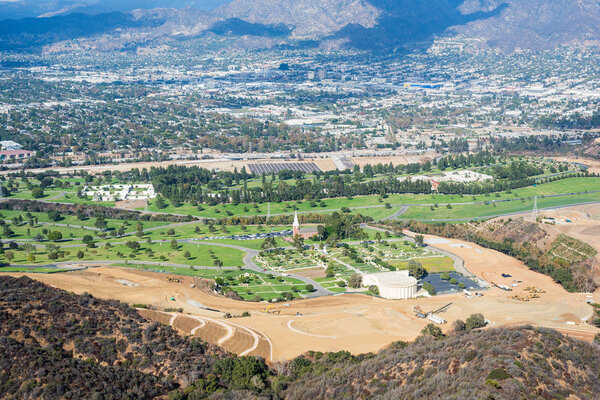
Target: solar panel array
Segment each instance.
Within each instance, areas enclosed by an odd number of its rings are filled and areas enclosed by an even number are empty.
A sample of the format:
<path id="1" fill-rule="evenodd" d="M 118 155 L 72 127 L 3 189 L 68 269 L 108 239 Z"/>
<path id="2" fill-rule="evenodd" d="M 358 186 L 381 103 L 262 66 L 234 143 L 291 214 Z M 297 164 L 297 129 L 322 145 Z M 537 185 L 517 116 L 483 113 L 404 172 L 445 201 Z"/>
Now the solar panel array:
<path id="1" fill-rule="evenodd" d="M 284 170 L 293 171 L 301 171 L 306 173 L 321 172 L 321 169 L 314 163 L 267 163 L 263 164 L 249 164 L 249 167 L 252 173 L 258 175 L 266 174 L 277 173 Z"/>

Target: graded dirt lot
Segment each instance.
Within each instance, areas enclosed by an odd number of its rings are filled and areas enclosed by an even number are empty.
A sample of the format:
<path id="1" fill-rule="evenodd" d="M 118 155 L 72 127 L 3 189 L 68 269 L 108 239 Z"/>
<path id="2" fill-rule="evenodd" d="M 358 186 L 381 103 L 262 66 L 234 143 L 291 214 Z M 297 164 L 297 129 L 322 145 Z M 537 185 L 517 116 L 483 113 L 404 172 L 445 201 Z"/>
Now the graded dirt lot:
<path id="1" fill-rule="evenodd" d="M 496 288 L 486 290 L 483 297 L 466 298 L 462 293 L 403 301 L 393 301 L 370 297 L 362 294 L 348 294 L 322 298 L 308 299 L 276 304 L 266 314 L 265 303 L 241 302 L 210 294 L 191 287 L 191 278 L 179 277 L 183 283 L 169 283 L 164 274 L 110 267 L 101 267 L 81 271 L 50 275 L 28 274 L 32 278 L 60 288 L 78 293 L 88 292 L 100 298 L 114 298 L 133 304 L 150 304 L 158 309 L 171 308 L 182 308 L 186 318 L 194 317 L 206 323 L 193 333 L 239 354 L 258 354 L 272 361 L 286 360 L 310 350 L 325 351 L 347 350 L 353 353 L 377 351 L 395 341 L 414 339 L 429 321 L 415 316 L 413 307 L 418 305 L 425 311 L 434 310 L 452 302 L 448 311 L 439 315 L 450 322 L 441 327 L 446 331 L 451 329 L 451 322 L 459 318 L 465 320 L 471 313 L 483 313 L 493 326 L 531 324 L 550 327 L 589 341 L 599 330 L 584 323 L 592 313 L 592 307 L 584 303 L 588 295 L 568 293 L 548 277 L 529 270 L 519 261 L 503 254 L 461 241 L 427 237 L 435 246 L 463 257 L 468 269 L 480 278 L 499 284 L 509 285 L 517 281 L 522 281 L 510 293 Z M 528 302 L 511 299 L 512 295 L 525 293 L 523 289 L 529 285 L 546 291 Z M 186 333 L 194 329 L 192 321 L 175 319 L 172 324 Z M 224 312 L 239 315 L 245 311 L 251 312 L 251 317 L 224 319 Z M 134 287 L 121 284 L 118 280 L 136 283 Z M 600 292 L 592 296 L 594 302 L 600 302 Z M 512 278 L 502 278 L 501 273 L 510 274 Z M 200 307 L 218 310 L 209 311 Z"/>
<path id="2" fill-rule="evenodd" d="M 545 223 L 539 224 L 549 235 L 547 242 L 550 243 L 561 233 L 565 234 L 580 240 L 595 248 L 599 252 L 598 259 L 600 262 L 600 204 L 583 205 L 539 211 L 539 216 L 543 219 L 554 218 L 554 224 Z M 528 212 L 521 215 L 525 218 L 529 218 L 531 213 Z"/>
<path id="3" fill-rule="evenodd" d="M 554 217 L 557 223 L 553 225 L 545 225 L 547 230 L 553 230 L 557 232 L 563 233 L 583 241 L 596 249 L 600 253 L 600 204 L 595 204 L 591 205 L 585 205 L 566 208 L 553 211 L 544 211 L 539 214 L 543 217 Z"/>

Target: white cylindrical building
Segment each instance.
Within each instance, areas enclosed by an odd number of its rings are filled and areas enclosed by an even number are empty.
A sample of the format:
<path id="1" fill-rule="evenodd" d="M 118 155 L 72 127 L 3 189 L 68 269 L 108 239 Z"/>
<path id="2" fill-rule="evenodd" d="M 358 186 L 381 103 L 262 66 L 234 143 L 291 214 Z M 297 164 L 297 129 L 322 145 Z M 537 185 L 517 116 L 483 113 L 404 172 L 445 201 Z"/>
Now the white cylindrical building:
<path id="1" fill-rule="evenodd" d="M 401 271 L 395 271 L 379 273 L 369 274 L 363 276 L 363 285 L 368 286 L 374 285 L 378 287 L 380 296 L 387 299 L 408 299 L 416 297 L 417 291 L 417 279 L 410 276 L 408 271 L 403 270 Z"/>

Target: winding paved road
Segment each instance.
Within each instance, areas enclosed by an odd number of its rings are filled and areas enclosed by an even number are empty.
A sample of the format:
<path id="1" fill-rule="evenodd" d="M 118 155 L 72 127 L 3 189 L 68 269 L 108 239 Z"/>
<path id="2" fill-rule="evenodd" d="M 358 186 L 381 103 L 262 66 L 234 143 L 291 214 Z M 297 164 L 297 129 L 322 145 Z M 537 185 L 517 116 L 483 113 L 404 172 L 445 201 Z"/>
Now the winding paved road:
<path id="1" fill-rule="evenodd" d="M 263 271 L 254 261 L 255 257 L 259 254 L 258 250 L 251 249 L 235 245 L 221 243 L 205 242 L 188 239 L 178 239 L 177 243 L 195 244 L 205 246 L 229 248 L 239 250 L 245 253 L 244 260 L 244 268 L 250 270 L 261 273 L 268 273 L 275 276 L 288 277 L 296 279 L 313 286 L 314 291 L 304 296 L 307 298 L 319 297 L 335 294 L 323 287 L 317 282 L 307 277 L 290 273 L 282 273 L 271 271 Z M 30 268 L 58 268 L 60 266 L 86 264 L 95 265 L 129 264 L 128 260 L 103 260 L 99 261 L 67 261 L 44 265 L 18 265 Z M 137 264 L 163 266 L 190 268 L 189 265 L 164 262 L 142 261 L 134 260 L 130 264 Z M 81 248 L 87 246 L 84 244 L 75 244 L 71 245 L 63 245 L 62 248 Z M 193 266 L 198 269 L 218 269 L 218 267 L 212 266 Z M 116 242 L 111 245 L 121 245 L 127 242 Z M 164 240 L 153 240 L 152 243 L 160 243 Z M 42 244 L 33 244 L 37 247 L 46 247 Z M 236 269 L 224 267 L 221 269 Z"/>
<path id="2" fill-rule="evenodd" d="M 425 248 L 443 255 L 447 256 L 453 260 L 455 270 L 461 274 L 467 277 L 473 277 L 475 276 L 465 268 L 465 264 L 463 259 L 457 255 L 438 248 L 434 246 L 429 244 L 425 244 Z M 394 235 L 394 232 L 389 230 L 373 226 L 366 224 L 361 224 L 362 229 L 370 229 L 375 230 L 381 232 L 387 232 Z M 390 242 L 407 240 L 414 243 L 414 238 L 403 234 L 401 239 L 397 239 L 387 240 Z"/>

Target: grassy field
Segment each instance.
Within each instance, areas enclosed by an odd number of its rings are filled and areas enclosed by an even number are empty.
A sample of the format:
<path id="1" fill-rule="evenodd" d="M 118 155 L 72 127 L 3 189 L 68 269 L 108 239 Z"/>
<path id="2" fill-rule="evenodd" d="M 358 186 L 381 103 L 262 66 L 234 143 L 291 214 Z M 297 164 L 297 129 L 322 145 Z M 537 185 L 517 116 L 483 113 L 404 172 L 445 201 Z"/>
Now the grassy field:
<path id="1" fill-rule="evenodd" d="M 385 203 L 396 204 L 439 204 L 473 202 L 484 202 L 494 200 L 515 199 L 556 194 L 576 193 L 588 191 L 600 190 L 600 178 L 592 177 L 585 177 L 581 178 L 569 178 L 541 185 L 484 195 L 444 195 L 438 194 L 420 195 L 414 194 L 392 195 L 385 199 L 378 196 L 358 196 L 351 199 L 345 198 L 325 199 L 321 202 L 300 201 L 276 203 L 271 203 L 271 214 L 293 213 L 295 207 L 301 212 L 320 212 L 338 210 L 344 207 L 352 208 L 357 207 L 370 207 L 358 209 L 353 211 L 378 219 L 392 215 L 396 210 L 384 208 Z M 229 216 L 241 216 L 266 215 L 268 211 L 266 203 L 260 204 L 241 204 L 237 205 L 229 204 L 213 206 L 203 205 L 201 211 L 196 207 L 189 204 L 184 204 L 178 207 L 168 204 L 166 208 L 160 210 L 150 201 L 149 210 L 215 218 L 225 218 Z"/>
<path id="2" fill-rule="evenodd" d="M 412 206 L 403 214 L 398 218 L 407 220 L 412 219 L 425 221 L 434 219 L 438 220 L 443 219 L 469 219 L 491 217 L 503 214 L 515 213 L 528 211 L 533 209 L 534 203 L 534 198 L 507 202 L 470 205 L 454 205 L 449 208 L 446 205 L 442 204 L 437 207 L 425 206 Z M 538 198 L 537 201 L 538 208 L 548 208 L 594 201 L 600 201 L 600 193 L 589 193 L 566 196 L 547 198 Z"/>
<path id="3" fill-rule="evenodd" d="M 43 248 L 38 248 L 34 253 L 35 261 L 29 260 L 27 254 L 21 250 L 13 251 L 14 257 L 10 264 L 48 264 L 63 261 L 78 261 L 77 252 L 82 251 L 85 255 L 80 259 L 85 261 L 106 260 L 128 260 L 133 263 L 137 260 L 169 263 L 198 266 L 213 266 L 215 258 L 221 261 L 224 267 L 234 267 L 243 266 L 244 251 L 224 247 L 190 244 L 179 244 L 177 249 L 172 249 L 169 242 L 148 245 L 142 242 L 141 247 L 138 251 L 134 251 L 125 245 L 115 245 L 108 247 L 104 245 L 95 248 L 77 247 L 64 247 L 59 250 L 64 251 L 64 256 L 54 260 L 50 260 L 48 251 Z M 5 253 L 0 259 L 8 263 Z M 185 257 L 186 252 L 190 252 L 190 258 Z"/>
<path id="4" fill-rule="evenodd" d="M 264 239 L 247 240 L 239 241 L 241 240 L 225 239 L 215 239 L 213 240 L 208 240 L 207 243 L 218 243 L 238 246 L 249 249 L 256 250 L 261 250 Z M 276 247 L 286 247 L 291 246 L 291 244 L 277 237 L 276 242 Z"/>
<path id="5" fill-rule="evenodd" d="M 73 238 L 81 238 L 85 235 L 98 233 L 91 231 L 78 228 L 64 227 L 48 225 L 39 225 L 29 226 L 28 224 L 16 226 L 12 224 L 8 226 L 14 233 L 8 237 L 5 235 L 1 236 L 5 240 L 22 240 L 27 239 L 36 242 L 35 239 L 38 235 L 44 239 L 48 238 L 46 234 L 52 231 L 57 231 L 61 233 L 64 240 L 69 240 Z"/>
<path id="6" fill-rule="evenodd" d="M 197 267 L 192 268 L 188 267 L 177 267 L 160 265 L 136 264 L 135 261 L 130 261 L 126 265 L 118 263 L 111 265 L 113 267 L 124 268 L 128 268 L 153 272 L 164 273 L 168 273 L 177 275 L 192 276 L 208 279 L 214 279 L 217 277 L 224 277 L 233 276 L 234 278 L 245 273 L 255 273 L 252 271 L 228 267 L 231 269 L 222 269 L 220 273 L 214 269 L 205 269 Z"/>
<path id="7" fill-rule="evenodd" d="M 450 257 L 442 256 L 440 257 L 421 258 L 417 260 L 429 273 L 448 272 L 454 271 L 454 262 Z M 389 263 L 394 266 L 399 270 L 408 269 L 408 261 L 390 261 Z"/>
<path id="8" fill-rule="evenodd" d="M 150 237 L 153 239 L 162 239 L 166 237 L 178 239 L 189 238 L 207 237 L 252 234 L 261 233 L 276 232 L 292 228 L 289 226 L 247 226 L 243 227 L 239 225 L 214 225 L 212 232 L 209 225 L 200 223 L 188 224 L 173 227 L 172 235 L 169 235 L 169 228 L 155 230 L 146 232 L 145 237 Z"/>
<path id="9" fill-rule="evenodd" d="M 65 195 L 53 198 L 51 201 L 61 203 L 79 204 L 90 205 L 97 205 L 109 207 L 114 207 L 116 202 L 110 202 L 106 201 L 98 202 L 93 201 L 92 199 L 80 198 L 74 193 L 66 193 Z"/>
<path id="10" fill-rule="evenodd" d="M 56 273 L 65 272 L 65 269 L 49 268 L 30 268 L 14 266 L 6 266 L 4 267 L 0 267 L 0 273 Z"/>
<path id="11" fill-rule="evenodd" d="M 38 199 L 34 199 L 31 194 L 31 191 L 25 191 L 14 193 L 9 197 L 12 198 L 20 199 L 37 200 L 47 200 L 54 197 L 62 194 L 62 191 L 58 190 L 48 190 L 44 191 L 44 196 Z"/>
<path id="12" fill-rule="evenodd" d="M 276 277 L 267 273 L 258 273 L 254 271 L 242 269 L 215 271 L 217 270 L 205 270 L 197 268 L 189 268 L 162 266 L 161 267 L 148 265 L 130 263 L 127 267 L 142 270 L 190 276 L 214 280 L 218 278 L 222 278 L 226 287 L 234 291 L 245 300 L 253 300 L 256 296 L 260 296 L 262 300 L 272 300 L 280 297 L 281 293 L 292 293 L 295 299 L 307 294 L 306 284 L 299 280 L 288 277 Z M 124 267 L 120 264 L 115 264 L 116 267 Z"/>
<path id="13" fill-rule="evenodd" d="M 37 217 L 39 222 L 48 223 L 54 223 L 66 225 L 93 227 L 96 221 L 96 218 L 88 218 L 80 220 L 76 216 L 72 215 L 61 214 L 61 218 L 57 221 L 51 221 L 49 218 L 47 213 L 39 212 L 26 212 L 7 210 L 0 210 L 0 218 L 7 220 L 10 220 L 14 217 L 22 216 L 27 221 L 27 214 Z M 105 219 L 109 228 L 116 228 L 126 224 L 126 232 L 132 232 L 136 231 L 136 226 L 138 221 L 127 221 L 115 219 Z M 161 221 L 140 221 L 144 228 L 145 229 L 172 224 L 171 222 Z"/>

